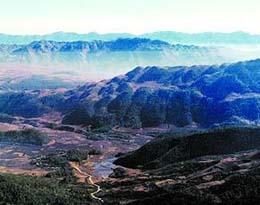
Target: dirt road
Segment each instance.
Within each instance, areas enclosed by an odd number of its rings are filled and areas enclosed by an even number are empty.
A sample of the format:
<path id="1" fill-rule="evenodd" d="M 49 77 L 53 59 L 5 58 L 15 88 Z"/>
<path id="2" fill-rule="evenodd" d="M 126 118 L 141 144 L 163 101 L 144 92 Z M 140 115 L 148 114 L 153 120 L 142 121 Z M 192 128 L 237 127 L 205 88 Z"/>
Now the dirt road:
<path id="1" fill-rule="evenodd" d="M 98 201 L 102 203 L 103 203 L 103 200 L 101 198 L 94 196 L 101 191 L 102 191 L 99 185 L 95 184 L 92 179 L 92 176 L 88 174 L 87 173 L 82 171 L 77 163 L 73 162 L 70 163 L 70 164 L 73 169 L 77 171 L 80 175 L 85 176 L 87 179 L 88 183 L 96 188 L 96 191 L 95 191 L 90 194 L 93 199 Z"/>

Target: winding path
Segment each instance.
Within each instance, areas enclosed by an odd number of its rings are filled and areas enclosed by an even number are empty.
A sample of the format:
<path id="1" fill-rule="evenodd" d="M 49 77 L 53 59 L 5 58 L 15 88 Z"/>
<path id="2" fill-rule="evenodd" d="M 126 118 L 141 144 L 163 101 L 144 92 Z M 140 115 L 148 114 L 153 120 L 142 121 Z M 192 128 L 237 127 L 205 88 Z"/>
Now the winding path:
<path id="1" fill-rule="evenodd" d="M 90 194 L 93 199 L 96 200 L 100 201 L 102 203 L 104 202 L 101 198 L 94 196 L 101 191 L 102 191 L 99 185 L 95 184 L 92 179 L 92 176 L 88 174 L 87 173 L 82 171 L 75 163 L 72 163 L 70 164 L 72 168 L 82 175 L 85 176 L 87 176 L 85 177 L 89 179 L 88 180 L 89 184 L 94 185 L 92 186 L 96 187 L 96 191 L 95 191 L 91 193 Z"/>

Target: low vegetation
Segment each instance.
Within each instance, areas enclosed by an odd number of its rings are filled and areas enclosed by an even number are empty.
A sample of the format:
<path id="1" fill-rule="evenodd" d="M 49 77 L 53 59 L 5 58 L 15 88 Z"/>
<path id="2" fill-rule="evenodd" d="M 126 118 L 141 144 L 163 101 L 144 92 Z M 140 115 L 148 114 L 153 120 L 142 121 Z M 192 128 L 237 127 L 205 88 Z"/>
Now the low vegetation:
<path id="1" fill-rule="evenodd" d="M 115 131 L 111 131 L 113 130 L 107 131 L 107 130 L 103 132 L 101 130 L 97 129 L 94 129 L 96 130 L 86 132 L 85 135 L 87 139 L 92 140 L 97 140 L 95 141 L 102 140 L 127 140 L 131 138 L 130 134 L 126 133 L 122 133 Z M 106 129 L 105 127 L 104 129 Z"/>
<path id="2" fill-rule="evenodd" d="M 32 129 L 25 129 L 27 130 L 15 131 L 0 132 L 0 142 L 7 143 L 28 144 L 40 146 L 48 142 L 48 137 L 42 133 L 36 130 Z"/>
<path id="3" fill-rule="evenodd" d="M 0 122 L 3 123 L 11 123 L 16 120 L 15 119 L 15 118 L 9 115 L 0 113 Z"/>
<path id="4" fill-rule="evenodd" d="M 86 204 L 90 204 L 91 200 L 89 196 L 89 192 L 90 188 L 85 184 L 66 184 L 62 183 L 58 180 L 53 178 L 42 177 L 24 176 L 18 175 L 0 174 L 0 204 L 3 205 L 9 204 L 10 205 L 36 205 L 34 204 L 41 205 L 51 204 L 60 205 L 69 205 L 73 204 L 77 205 Z"/>
<path id="5" fill-rule="evenodd" d="M 67 151 L 63 150 L 59 150 L 54 153 L 53 153 L 46 155 L 39 156 L 36 158 L 32 159 L 31 164 L 41 168 L 47 168 L 51 170 L 49 174 L 47 174 L 48 177 L 55 178 L 60 178 L 65 183 L 71 183 L 76 181 L 71 168 L 69 164 L 69 162 L 75 162 L 82 163 L 83 161 L 88 159 L 89 155 L 96 155 L 100 154 L 100 151 L 92 149 L 90 150 L 83 150 L 73 149 Z"/>

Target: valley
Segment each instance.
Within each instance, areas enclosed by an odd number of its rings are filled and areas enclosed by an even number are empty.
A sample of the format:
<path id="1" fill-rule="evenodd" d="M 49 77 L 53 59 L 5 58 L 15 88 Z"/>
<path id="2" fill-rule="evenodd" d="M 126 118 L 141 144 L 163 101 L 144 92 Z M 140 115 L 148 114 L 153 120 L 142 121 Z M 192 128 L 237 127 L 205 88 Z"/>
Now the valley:
<path id="1" fill-rule="evenodd" d="M 66 87 L 40 77 L 35 77 L 20 84 L 8 83 L 9 88 L 3 86 L 0 96 L 0 187 L 9 187 L 10 191 L 0 190 L 4 203 L 24 205 L 28 201 L 38 201 L 38 204 L 133 204 L 168 204 L 203 203 L 218 204 L 224 201 L 244 201 L 255 203 L 259 198 L 259 150 L 260 144 L 259 115 L 260 111 L 259 98 L 260 60 L 253 60 L 221 65 L 160 67 L 156 66 L 138 67 L 123 75 L 117 76 L 111 79 L 85 83 L 78 86 Z M 28 189 L 41 194 L 35 195 L 25 193 L 24 186 Z M 13 193 L 17 194 L 16 198 L 10 197 Z"/>
<path id="2" fill-rule="evenodd" d="M 260 17 L 260 0 L 254 0 L 121 0 L 22 0 L 0 0 L 0 183 L 0 205 L 205 205 L 258 205 L 260 201 L 260 27 L 255 24 Z"/>
<path id="3" fill-rule="evenodd" d="M 75 187 L 77 193 L 74 204 L 96 204 L 144 204 L 157 203 L 170 204 L 191 202 L 195 204 L 209 202 L 216 205 L 223 201 L 236 200 L 254 203 L 258 200 L 259 188 L 259 144 L 259 127 L 238 126 L 196 131 L 189 130 L 178 132 L 170 130 L 147 129 L 142 130 L 116 129 L 99 133 L 108 139 L 86 139 L 86 136 L 75 132 L 51 130 L 47 128 L 41 128 L 41 132 L 49 136 L 48 143 L 40 146 L 13 144 L 1 144 L 0 176 L 0 187 L 4 177 L 16 177 L 25 177 L 23 181 L 31 175 L 33 180 L 58 180 L 56 183 Z M 25 204 L 18 196 L 16 203 Z M 44 197 L 44 192 L 41 200 L 51 200 Z M 61 204 L 68 204 L 64 200 Z M 58 195 L 53 199 L 57 200 Z M 236 185 L 236 189 L 231 188 Z"/>
<path id="4" fill-rule="evenodd" d="M 4 137 L 7 132 L 22 132 L 28 130 L 33 130 L 38 133 L 33 137 L 37 137 L 41 132 L 46 140 L 43 145 L 31 144 L 25 144 L 24 139 L 16 143 L 12 141 L 0 142 L 0 177 L 3 174 L 22 176 L 31 176 L 39 178 L 51 178 L 67 184 L 74 183 L 77 188 L 81 184 L 86 184 L 86 194 L 90 193 L 90 198 L 85 199 L 91 204 L 102 202 L 104 201 L 95 195 L 102 191 L 100 187 L 97 183 L 107 179 L 109 175 L 113 173 L 115 166 L 112 162 L 116 159 L 115 155 L 119 153 L 131 151 L 135 150 L 152 139 L 146 132 L 127 130 L 93 131 L 86 131 L 84 127 L 76 126 L 71 126 L 77 130 L 73 131 L 59 130 L 51 129 L 42 124 L 41 120 L 32 119 L 34 126 L 31 126 L 30 119 L 26 119 L 27 123 L 23 121 L 23 118 L 18 118 L 10 124 L 6 123 L 1 123 L 1 128 Z M 18 201 L 15 203 L 24 204 L 26 202 Z M 87 155 L 83 154 L 87 152 Z M 2 183 L 0 178 L 0 184 Z"/>

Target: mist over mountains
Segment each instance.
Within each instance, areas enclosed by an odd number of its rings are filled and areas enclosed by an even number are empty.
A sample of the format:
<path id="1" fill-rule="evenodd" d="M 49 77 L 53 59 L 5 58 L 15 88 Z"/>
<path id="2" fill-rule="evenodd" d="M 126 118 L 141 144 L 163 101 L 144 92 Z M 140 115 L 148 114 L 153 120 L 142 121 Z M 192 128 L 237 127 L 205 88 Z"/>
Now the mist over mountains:
<path id="1" fill-rule="evenodd" d="M 89 42 L 83 41 L 67 42 L 45 41 L 36 41 L 29 44 L 21 45 L 0 45 L 0 64 L 17 64 L 17 70 L 19 70 L 20 65 L 39 67 L 47 71 L 54 72 L 64 72 L 78 72 L 80 76 L 86 75 L 88 79 L 100 80 L 124 73 L 130 70 L 134 67 L 139 66 L 157 65 L 161 66 L 203 64 L 220 63 L 226 61 L 224 55 L 221 55 L 219 50 L 214 48 L 181 45 L 179 44 L 173 45 L 163 41 L 137 38 L 131 39 L 118 39 L 114 41 L 95 41 Z"/>
<path id="2" fill-rule="evenodd" d="M 20 66 L 24 66 L 29 68 L 30 66 L 41 67 L 43 71 L 58 72 L 76 72 L 80 76 L 86 76 L 86 79 L 99 80 L 122 74 L 129 71 L 134 67 L 139 66 L 145 67 L 151 65 L 162 66 L 185 65 L 183 66 L 218 64 L 235 62 L 241 60 L 255 59 L 259 57 L 259 48 L 255 47 L 248 49 L 227 47 L 199 46 L 176 44 L 172 44 L 159 40 L 152 40 L 145 38 L 121 38 L 113 41 L 102 41 L 98 40 L 92 41 L 82 41 L 62 42 L 41 40 L 22 45 L 10 44 L 12 45 L 4 44 L 0 45 L 0 66 L 8 64 L 13 64 L 17 66 L 17 72 Z M 37 70 L 32 68 L 31 72 Z M 41 73 L 33 73 L 37 75 Z"/>

